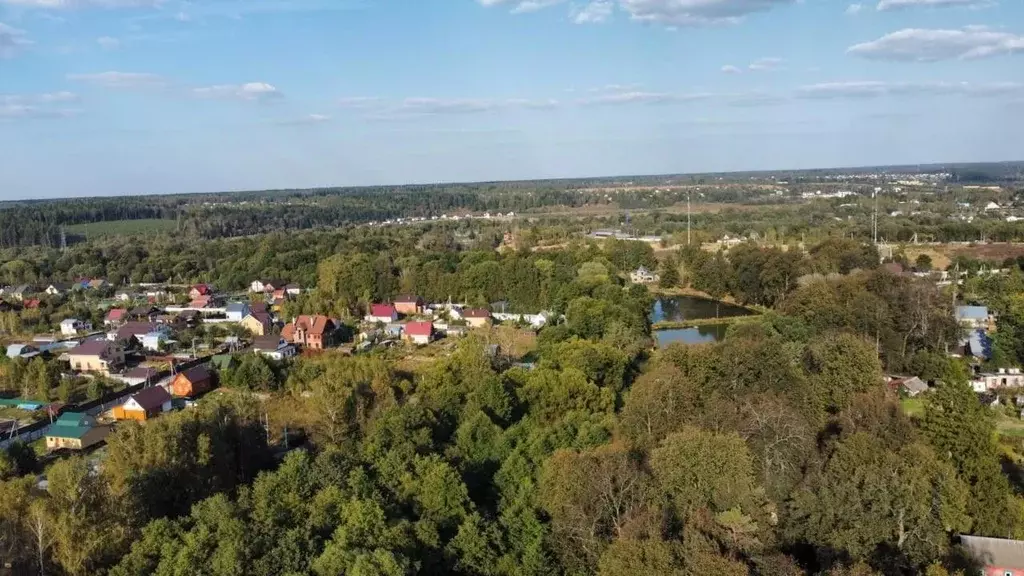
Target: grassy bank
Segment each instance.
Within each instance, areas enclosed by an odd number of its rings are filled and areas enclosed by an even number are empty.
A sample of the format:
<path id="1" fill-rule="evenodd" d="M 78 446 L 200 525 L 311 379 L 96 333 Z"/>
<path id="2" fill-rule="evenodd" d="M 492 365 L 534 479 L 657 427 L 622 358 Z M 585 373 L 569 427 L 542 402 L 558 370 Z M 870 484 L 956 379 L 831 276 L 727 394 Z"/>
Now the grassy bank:
<path id="1" fill-rule="evenodd" d="M 756 321 L 759 317 L 758 313 L 753 315 L 695 319 L 678 321 L 661 321 L 652 324 L 652 330 L 682 329 L 710 325 L 729 325 L 738 323 Z"/>

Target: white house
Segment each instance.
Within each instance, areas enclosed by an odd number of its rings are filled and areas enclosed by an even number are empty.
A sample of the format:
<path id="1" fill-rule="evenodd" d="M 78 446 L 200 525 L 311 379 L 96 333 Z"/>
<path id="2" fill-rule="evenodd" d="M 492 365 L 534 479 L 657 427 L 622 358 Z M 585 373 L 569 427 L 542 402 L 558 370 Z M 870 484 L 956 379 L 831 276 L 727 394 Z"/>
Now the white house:
<path id="1" fill-rule="evenodd" d="M 132 297 L 130 293 L 126 291 L 120 291 L 115 294 L 115 299 L 122 302 L 127 302 L 132 300 Z"/>
<path id="2" fill-rule="evenodd" d="M 1000 206 L 996 203 L 992 201 L 989 201 L 984 208 L 985 211 L 999 210 Z"/>
<path id="3" fill-rule="evenodd" d="M 294 345 L 288 343 L 278 335 L 256 336 L 252 347 L 253 351 L 264 356 L 278 361 L 295 356 L 297 351 Z"/>
<path id="4" fill-rule="evenodd" d="M 994 373 L 981 373 L 972 378 L 970 383 L 973 390 L 979 393 L 985 392 L 1001 388 L 1011 388 L 1024 387 L 1024 376 L 1019 368 L 1013 368 L 1007 369 L 1003 368 Z"/>
<path id="5" fill-rule="evenodd" d="M 249 315 L 250 311 L 248 304 L 244 303 L 232 302 L 227 305 L 225 311 L 227 320 L 234 322 L 241 322 L 245 317 Z"/>
<path id="6" fill-rule="evenodd" d="M 143 347 L 148 350 L 155 351 L 159 351 L 169 340 L 169 336 L 167 332 L 162 330 L 154 330 L 154 331 L 144 334 L 138 338 Z"/>
<path id="7" fill-rule="evenodd" d="M 91 331 L 92 327 L 91 323 L 72 318 L 64 319 L 60 324 L 60 327 L 62 335 L 67 336 L 75 336 L 81 331 Z"/>
<path id="8" fill-rule="evenodd" d="M 633 283 L 640 284 L 648 284 L 657 282 L 660 278 L 657 274 L 652 272 L 642 265 L 638 269 L 630 273 L 630 278 Z"/>
<path id="9" fill-rule="evenodd" d="M 288 284 L 285 288 L 287 294 L 293 296 L 297 296 L 302 294 L 303 290 L 299 285 L 295 284 Z"/>

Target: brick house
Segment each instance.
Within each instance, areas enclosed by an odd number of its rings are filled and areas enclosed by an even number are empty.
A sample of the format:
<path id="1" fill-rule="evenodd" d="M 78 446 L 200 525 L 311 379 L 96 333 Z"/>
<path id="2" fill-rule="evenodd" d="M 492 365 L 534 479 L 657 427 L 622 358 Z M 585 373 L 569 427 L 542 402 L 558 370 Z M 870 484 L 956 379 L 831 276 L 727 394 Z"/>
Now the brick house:
<path id="1" fill-rule="evenodd" d="M 405 315 L 413 315 L 422 313 L 423 309 L 423 301 L 420 297 L 413 295 L 400 295 L 394 301 L 394 306 L 398 313 Z"/>
<path id="2" fill-rule="evenodd" d="M 331 345 L 333 336 L 337 327 L 335 322 L 326 316 L 318 315 L 309 316 L 305 315 L 298 317 L 294 322 L 286 324 L 282 330 L 281 335 L 286 341 L 296 345 L 315 350 L 321 350 Z"/>

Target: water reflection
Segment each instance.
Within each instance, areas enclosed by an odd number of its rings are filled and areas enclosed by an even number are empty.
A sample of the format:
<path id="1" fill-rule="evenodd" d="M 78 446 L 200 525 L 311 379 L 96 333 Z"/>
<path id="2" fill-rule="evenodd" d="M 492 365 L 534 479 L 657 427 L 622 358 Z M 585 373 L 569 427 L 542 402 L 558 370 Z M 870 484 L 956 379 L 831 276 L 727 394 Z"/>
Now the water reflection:
<path id="1" fill-rule="evenodd" d="M 654 331 L 654 335 L 657 341 L 658 347 L 664 347 L 672 343 L 695 344 L 713 343 L 722 340 L 725 336 L 728 326 L 724 324 L 710 324 L 701 326 L 681 329 L 671 329 Z"/>
<path id="2" fill-rule="evenodd" d="M 652 322 L 669 321 L 678 321 L 713 318 L 723 318 L 750 315 L 751 311 L 743 307 L 707 299 L 684 296 L 676 297 L 662 297 L 656 300 L 653 306 L 651 316 Z"/>

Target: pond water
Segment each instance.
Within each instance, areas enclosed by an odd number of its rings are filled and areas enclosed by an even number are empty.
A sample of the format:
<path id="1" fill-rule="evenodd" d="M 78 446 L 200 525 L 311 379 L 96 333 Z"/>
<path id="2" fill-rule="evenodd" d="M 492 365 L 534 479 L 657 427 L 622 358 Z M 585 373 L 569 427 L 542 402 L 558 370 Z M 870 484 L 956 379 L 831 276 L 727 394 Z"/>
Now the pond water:
<path id="1" fill-rule="evenodd" d="M 673 343 L 694 344 L 712 343 L 722 340 L 728 327 L 726 324 L 710 324 L 697 327 L 693 327 L 680 329 L 670 329 L 653 331 L 659 348 Z"/>
<path id="2" fill-rule="evenodd" d="M 740 306 L 695 297 L 680 296 L 676 297 L 662 297 L 656 300 L 652 308 L 651 317 L 652 322 L 668 321 L 677 322 L 713 318 L 725 318 L 750 315 L 751 311 Z M 728 324 L 708 324 L 700 326 L 675 329 L 655 330 L 654 335 L 660 348 L 672 343 L 696 344 L 709 343 L 723 340 Z"/>
<path id="3" fill-rule="evenodd" d="M 652 308 L 651 317 L 651 322 L 670 321 L 679 321 L 714 318 L 723 318 L 750 315 L 751 311 L 743 307 L 722 302 L 700 298 L 683 296 L 675 297 L 661 297 L 655 301 Z"/>

